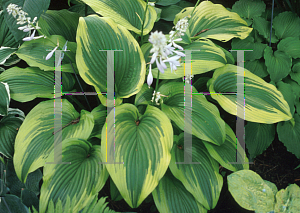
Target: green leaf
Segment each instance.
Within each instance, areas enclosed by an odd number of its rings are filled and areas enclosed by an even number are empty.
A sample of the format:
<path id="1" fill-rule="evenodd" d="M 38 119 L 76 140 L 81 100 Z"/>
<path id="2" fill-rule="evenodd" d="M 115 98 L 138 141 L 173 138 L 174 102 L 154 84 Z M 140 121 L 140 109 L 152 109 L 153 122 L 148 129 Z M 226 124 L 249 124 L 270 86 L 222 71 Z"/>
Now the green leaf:
<path id="1" fill-rule="evenodd" d="M 94 122 L 95 122 L 93 130 L 89 138 L 96 137 L 101 139 L 101 131 L 105 123 L 107 114 L 107 108 L 105 106 L 101 105 L 99 105 L 91 111 L 91 115 L 92 114 L 94 118 Z"/>
<path id="2" fill-rule="evenodd" d="M 155 204 L 159 212 L 180 213 L 207 213 L 207 211 L 195 198 L 191 193 L 187 191 L 183 184 L 177 179 L 176 179 L 168 169 L 164 177 L 160 181 L 158 185 L 152 193 Z"/>
<path id="3" fill-rule="evenodd" d="M 298 37 L 300 33 L 300 19 L 297 14 L 293 13 L 289 11 L 285 11 L 287 12 L 283 12 L 276 16 L 273 21 L 273 27 L 275 30 L 275 34 L 279 39 L 283 39 L 289 37 Z"/>
<path id="4" fill-rule="evenodd" d="M 110 179 L 110 195 L 112 200 L 114 201 L 118 201 L 123 199 L 123 198 L 116 186 L 112 179 Z"/>
<path id="5" fill-rule="evenodd" d="M 285 53 L 293 58 L 300 58 L 300 41 L 299 37 L 289 37 L 284 39 L 279 42 L 277 47 L 279 51 L 285 52 Z"/>
<path id="6" fill-rule="evenodd" d="M 278 192 L 277 186 L 273 183 L 266 180 L 264 180 L 264 183 L 270 187 L 273 193 L 274 197 L 275 197 L 277 192 Z"/>
<path id="7" fill-rule="evenodd" d="M 62 142 L 62 162 L 71 162 L 71 164 L 45 164 L 44 171 L 43 184 L 41 188 L 40 205 L 40 212 L 45 212 L 49 201 L 52 200 L 55 204 L 59 197 L 62 202 L 63 206 L 66 202 L 66 198 L 68 194 L 72 198 L 76 196 L 76 206 L 72 207 L 73 212 L 77 212 L 87 205 L 89 200 L 101 190 L 105 183 L 108 177 L 108 174 L 104 164 L 98 164 L 104 160 L 101 157 L 101 147 L 98 145 L 93 146 L 86 140 L 78 138 L 68 138 Z M 49 155 L 47 161 L 53 162 L 55 158 L 60 157 L 52 151 Z"/>
<path id="8" fill-rule="evenodd" d="M 0 65 L 3 65 L 10 56 L 16 52 L 17 48 L 3 47 L 4 46 L 0 47 Z"/>
<path id="9" fill-rule="evenodd" d="M 19 49 L 16 53 L 19 57 L 25 61 L 30 66 L 34 67 L 38 67 L 45 71 L 53 71 L 55 68 L 54 62 L 55 60 L 55 52 L 49 60 L 44 60 L 51 50 L 53 50 L 57 45 L 57 39 L 59 42 L 59 46 L 58 50 L 61 50 L 65 43 L 66 43 L 66 39 L 59 35 L 53 35 L 48 37 L 35 40 L 27 41 L 21 45 Z M 62 72 L 69 72 L 73 73 L 73 70 L 69 60 L 66 58 L 70 58 L 70 59 L 75 70 L 75 72 L 78 72 L 75 62 L 76 42 L 67 42 L 67 50 L 71 50 L 64 52 L 65 56 L 62 62 L 61 69 Z"/>
<path id="10" fill-rule="evenodd" d="M 271 81 L 276 82 L 280 81 L 281 79 L 286 77 L 289 73 L 291 70 L 292 62 L 292 58 L 289 56 L 284 52 L 277 50 L 273 53 L 272 47 L 267 46 L 264 50 L 264 57 L 267 68 L 268 71 L 270 75 Z"/>
<path id="11" fill-rule="evenodd" d="M 267 68 L 264 62 L 265 61 L 259 60 L 255 59 L 257 60 L 251 61 L 245 61 L 244 66 L 246 69 L 250 71 L 254 74 L 261 78 L 263 78 L 269 75 L 268 71 L 267 73 Z"/>
<path id="12" fill-rule="evenodd" d="M 41 17 L 39 21 L 39 27 L 41 27 L 40 32 L 48 37 L 51 35 L 59 35 L 63 36 L 66 40 L 73 42 L 77 41 L 76 40 L 76 33 L 79 20 L 79 14 L 74 12 L 71 12 L 65 9 L 61 10 L 57 10 L 59 11 L 51 10 L 47 10 L 46 14 L 41 15 Z"/>
<path id="13" fill-rule="evenodd" d="M 44 166 L 49 153 L 53 150 L 54 146 L 54 115 L 54 100 L 48 100 L 40 103 L 29 112 L 20 128 L 15 141 L 15 148 L 14 163 L 17 175 L 22 182 L 25 182 L 27 175 L 38 168 Z M 80 115 L 66 99 L 62 99 L 62 128 L 62 141 L 66 138 L 77 138 L 88 139 L 92 131 L 94 124 L 94 119 L 90 112 L 82 110 Z M 80 122 L 75 120 L 80 117 Z M 74 123 L 70 122 L 77 121 Z"/>
<path id="14" fill-rule="evenodd" d="M 8 114 L 8 110 L 10 101 L 10 92 L 9 85 L 7 83 L 1 82 L 2 80 L 0 77 L 0 98 L 1 96 L 0 105 L 0 116 L 3 115 L 1 116 L 6 116 Z"/>
<path id="15" fill-rule="evenodd" d="M 167 6 L 175 4 L 181 1 L 179 0 L 158 0 L 155 4 L 163 6 Z"/>
<path id="16" fill-rule="evenodd" d="M 300 84 L 300 62 L 298 63 L 296 63 L 292 68 L 292 72 L 289 73 L 292 79 L 298 83 L 299 86 Z"/>
<path id="17" fill-rule="evenodd" d="M 264 18 L 260 17 L 255 17 L 253 20 L 253 28 L 258 31 L 258 33 L 264 37 L 267 41 L 268 43 L 270 40 L 270 31 L 271 23 Z M 278 39 L 275 34 L 275 30 L 274 29 L 272 30 L 271 43 L 277 43 L 278 41 Z"/>
<path id="18" fill-rule="evenodd" d="M 247 22 L 242 19 L 237 13 L 230 12 L 224 7 L 220 4 L 214 4 L 209 1 L 202 1 L 196 8 L 189 22 L 189 28 L 191 37 L 198 37 L 215 39 L 224 42 L 228 41 L 235 37 L 242 39 L 246 38 L 253 29 L 247 26 Z M 184 8 L 180 13 L 176 15 L 176 19 L 173 21 L 175 25 L 179 19 L 183 18 L 189 14 L 193 8 Z M 198 36 L 195 35 L 205 29 L 209 29 L 207 31 L 202 33 Z"/>
<path id="19" fill-rule="evenodd" d="M 137 106 L 140 105 L 148 105 L 152 104 L 151 100 L 153 95 L 154 90 L 151 86 L 149 89 L 147 84 L 144 84 L 142 88 L 137 95 L 136 95 L 134 104 Z"/>
<path id="20" fill-rule="evenodd" d="M 240 39 L 233 39 L 232 42 L 232 49 L 235 50 L 253 50 L 251 51 L 245 51 L 244 54 L 244 59 L 247 60 L 252 61 L 258 59 L 259 59 L 263 56 L 264 50 L 267 46 L 267 44 L 260 43 L 258 42 L 254 42 L 254 38 L 250 37 L 247 38 L 242 40 Z M 232 54 L 234 57 L 236 61 L 237 59 L 237 52 L 235 51 L 234 50 Z"/>
<path id="21" fill-rule="evenodd" d="M 261 16 L 261 14 L 265 11 L 266 7 L 265 3 L 263 1 L 259 0 L 240 0 L 236 2 L 235 3 L 232 7 L 232 12 L 236 12 L 237 13 L 242 17 L 250 19 L 250 18 L 252 19 L 255 17 Z"/>
<path id="22" fill-rule="evenodd" d="M 215 160 L 219 162 L 222 166 L 231 171 L 236 171 L 244 169 L 249 169 L 249 164 L 247 164 L 249 161 L 244 150 L 242 151 L 245 153 L 238 153 L 238 150 L 242 150 L 243 149 L 237 141 L 236 135 L 227 123 L 225 123 L 226 138 L 224 143 L 219 146 L 214 144 L 208 143 L 204 140 L 203 142 L 209 153 Z M 240 160 L 243 156 L 246 159 L 242 159 L 242 160 L 247 163 L 244 164 L 237 164 L 233 162 L 237 162 L 237 155 L 239 155 L 238 157 Z M 237 146 L 239 146 L 239 149 L 237 149 Z"/>
<path id="23" fill-rule="evenodd" d="M 39 209 L 39 200 L 36 194 L 33 192 L 27 189 L 22 189 L 21 193 L 21 197 L 20 197 L 23 204 L 25 204 L 28 208 L 33 206 L 36 208 L 34 209 Z"/>
<path id="24" fill-rule="evenodd" d="M 299 212 L 300 210 L 300 187 L 295 184 L 291 184 L 285 189 L 281 189 L 276 195 L 276 200 L 275 209 L 274 209 L 276 213 L 291 212 Z"/>
<path id="25" fill-rule="evenodd" d="M 262 153 L 268 148 L 273 141 L 275 137 L 275 125 L 273 124 L 266 124 L 250 122 L 247 122 L 246 126 L 245 127 L 245 140 L 246 146 L 251 157 L 252 158 L 254 158 Z"/>
<path id="26" fill-rule="evenodd" d="M 241 82 L 245 89 L 245 120 L 253 122 L 264 123 L 270 124 L 271 123 L 276 123 L 280 121 L 286 121 L 292 118 L 289 107 L 282 94 L 278 91 L 276 87 L 266 82 L 246 69 L 244 69 L 244 72 L 241 72 L 244 77 L 244 82 Z M 216 69 L 212 79 L 208 82 L 209 92 L 212 93 L 225 93 L 230 92 L 237 93 L 237 66 L 227 64 L 229 65 Z M 214 99 L 218 101 L 218 102 L 224 110 L 233 115 L 237 115 L 237 107 L 241 108 L 240 111 L 244 110 L 243 103 L 237 104 L 236 94 L 217 95 L 217 94 L 210 96 Z M 244 119 L 244 115 L 240 118 Z"/>
<path id="27" fill-rule="evenodd" d="M 88 5 L 97 13 L 104 17 L 110 18 L 117 24 L 119 24 L 127 29 L 132 31 L 140 35 L 141 35 L 142 24 L 144 20 L 144 24 L 143 35 L 147 35 L 152 29 L 156 20 L 157 16 L 156 12 L 153 7 L 149 6 L 146 13 L 145 18 L 143 19 L 145 12 L 146 6 L 147 4 L 142 0 L 121 0 L 123 1 L 115 0 L 81 0 Z"/>
<path id="28" fill-rule="evenodd" d="M 173 145 L 172 152 L 171 150 L 172 156 L 171 161 L 169 166 L 171 171 L 175 177 L 181 181 L 185 187 L 196 199 L 199 202 L 208 210 L 213 209 L 216 205 L 219 198 L 223 183 L 222 177 L 219 173 L 219 167 L 218 162 L 213 159 L 208 152 L 205 146 L 201 140 L 193 136 L 192 139 L 192 150 L 190 149 L 185 150 L 183 133 L 181 133 L 179 141 Z M 186 151 L 190 155 L 192 155 L 193 162 L 198 162 L 198 164 L 176 164 L 176 162 L 184 162 L 184 152 Z"/>
<path id="29" fill-rule="evenodd" d="M 78 13 L 81 17 L 83 17 L 93 14 L 95 14 L 95 12 L 92 8 L 91 10 L 91 7 L 83 3 L 82 4 L 78 4 L 74 5 L 68 9 L 69 11 Z M 87 12 L 86 9 L 86 5 L 87 7 Z"/>
<path id="30" fill-rule="evenodd" d="M 127 98 L 137 93 L 141 88 L 144 83 L 145 78 L 146 68 L 144 57 L 138 43 L 128 31 L 123 27 L 114 23 L 110 18 L 101 18 L 95 15 L 84 18 L 80 18 L 77 33 L 77 44 L 76 62 L 81 76 L 86 83 L 94 86 L 97 92 L 107 92 L 107 52 L 98 50 L 123 50 L 114 52 L 115 87 L 115 98 Z M 107 33 L 99 36 L 99 30 Z M 100 101 L 103 96 L 99 93 Z"/>
<path id="31" fill-rule="evenodd" d="M 162 19 L 166 21 L 173 21 L 175 17 L 175 15 L 181 11 L 182 9 L 182 7 L 175 5 L 170 5 L 170 6 L 163 8 L 162 7 L 161 18 Z"/>
<path id="32" fill-rule="evenodd" d="M 281 142 L 286 146 L 288 151 L 293 153 L 298 158 L 300 158 L 300 148 L 298 143 L 300 140 L 300 115 L 298 114 L 294 114 L 294 118 L 293 116 L 295 123 L 294 127 L 289 121 L 283 122 L 278 123 L 277 128 L 278 137 Z"/>
<path id="33" fill-rule="evenodd" d="M 106 168 L 125 201 L 133 208 L 138 207 L 142 202 L 156 187 L 168 168 L 171 156 L 170 152 L 173 142 L 173 131 L 171 123 L 168 117 L 161 111 L 157 108 L 149 105 L 142 116 L 136 107 L 131 104 L 125 103 L 115 108 L 115 142 L 106 139 L 106 127 L 102 128 L 102 141 L 108 141 L 102 145 L 102 157 L 107 160 L 107 156 L 113 149 L 111 146 L 107 152 L 108 144 L 115 144 L 115 152 L 114 156 L 115 162 L 124 162 L 124 164 L 106 164 Z M 114 126 L 107 126 L 108 131 L 113 130 Z M 139 121 L 138 125 L 135 121 Z"/>
<path id="34" fill-rule="evenodd" d="M 0 120 L 0 151 L 4 156 L 8 158 L 12 158 L 14 153 L 14 148 L 15 138 L 20 127 L 25 117 L 24 113 L 21 111 L 22 110 L 9 108 L 8 111 L 8 115 L 4 117 Z"/>
<path id="35" fill-rule="evenodd" d="M 29 209 L 22 203 L 20 198 L 14 195 L 8 194 L 4 197 L 0 197 L 0 206 L 1 212 L 6 213 L 18 213 L 20 212 L 25 213 L 29 213 Z"/>
<path id="36" fill-rule="evenodd" d="M 201 74 L 207 72 L 220 67 L 224 66 L 227 62 L 226 56 L 222 49 L 216 46 L 213 42 L 208 39 L 200 39 L 190 44 L 181 46 L 186 50 L 191 50 L 192 59 L 191 63 L 193 68 L 192 69 L 192 75 Z M 169 64 L 166 64 L 168 68 L 163 72 L 165 73 L 160 73 L 159 79 L 173 79 L 182 78 L 185 74 L 184 63 L 181 63 L 181 66 L 177 67 L 177 70 L 172 72 L 171 71 Z M 158 68 L 152 69 L 153 78 L 157 78 Z M 187 54 L 187 52 L 184 53 Z"/>
<path id="37" fill-rule="evenodd" d="M 36 67 L 29 67 L 24 69 L 15 66 L 6 70 L 0 74 L 0 81 L 7 82 L 10 88 L 11 98 L 17 101 L 22 102 L 27 102 L 32 100 L 38 97 L 41 98 L 54 98 L 54 94 L 53 83 L 54 76 L 53 72 L 45 72 Z M 71 74 L 67 73 L 62 73 L 62 91 L 67 92 L 65 91 L 70 91 L 73 87 L 75 83 L 75 79 Z"/>
<path id="38" fill-rule="evenodd" d="M 225 122 L 221 118 L 218 110 L 216 106 L 211 103 L 207 101 L 203 94 L 193 95 L 192 100 L 192 121 L 185 120 L 184 113 L 185 98 L 184 97 L 184 82 L 171 82 L 162 85 L 158 90 L 161 94 L 169 96 L 163 98 L 163 102 L 161 109 L 171 120 L 175 122 L 178 127 L 182 130 L 184 130 L 185 122 L 190 122 L 193 128 L 187 132 L 192 134 L 201 139 L 212 143 L 218 145 L 220 145 L 224 143 L 226 135 L 225 132 Z M 197 93 L 197 91 L 193 86 L 193 93 Z"/>
<path id="39" fill-rule="evenodd" d="M 12 14 L 10 15 L 9 15 L 6 9 L 9 4 L 12 3 L 18 5 L 24 12 L 28 13 L 27 17 L 31 17 L 31 22 L 36 16 L 38 21 L 40 16 L 40 15 L 45 12 L 48 8 L 50 3 L 50 0 L 9 0 L 4 2 L 3 8 L 5 8 L 3 11 L 5 18 L 5 20 L 9 28 L 15 39 L 15 41 L 18 41 L 22 39 L 28 33 L 24 33 L 24 32 L 17 28 L 23 25 L 17 25 L 17 21 L 18 15 L 16 19 Z"/>
<path id="40" fill-rule="evenodd" d="M 280 81 L 276 83 L 278 90 L 282 93 L 284 98 L 287 102 L 289 106 L 292 117 L 293 116 L 295 112 L 294 102 L 296 98 L 294 94 L 293 93 L 292 86 L 287 83 L 285 83 L 281 81 Z"/>
<path id="41" fill-rule="evenodd" d="M 97 197 L 96 195 L 93 201 L 92 199 L 83 210 L 82 212 L 80 211 L 79 213 L 116 213 L 115 211 L 111 210 L 107 207 L 105 207 L 109 204 L 106 202 L 105 202 L 107 197 L 101 197 L 97 202 Z"/>
<path id="42" fill-rule="evenodd" d="M 257 212 L 269 212 L 274 210 L 274 206 L 275 202 L 274 195 L 272 189 L 264 181 L 258 174 L 250 170 L 243 170 L 233 173 L 227 177 L 228 181 L 228 188 L 233 197 L 238 204 L 245 209 Z"/>
<path id="43" fill-rule="evenodd" d="M 9 29 L 9 28 L 5 21 L 4 15 L 3 11 L 1 14 L 0 12 L 0 47 L 9 47 L 14 48 L 18 47 L 18 43 L 22 42 L 23 41 L 16 42 L 16 41 L 13 35 Z"/>

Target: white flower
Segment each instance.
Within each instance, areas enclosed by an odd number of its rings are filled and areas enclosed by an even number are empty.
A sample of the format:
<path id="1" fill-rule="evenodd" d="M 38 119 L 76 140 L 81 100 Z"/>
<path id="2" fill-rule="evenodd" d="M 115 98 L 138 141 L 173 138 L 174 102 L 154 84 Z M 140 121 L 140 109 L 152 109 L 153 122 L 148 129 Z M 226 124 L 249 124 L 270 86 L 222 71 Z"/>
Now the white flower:
<path id="1" fill-rule="evenodd" d="M 149 89 L 150 87 L 150 86 L 153 82 L 153 78 L 151 70 L 151 63 L 149 66 L 149 73 L 147 77 L 147 82 Z"/>
<path id="2" fill-rule="evenodd" d="M 176 60 L 178 60 L 182 57 L 180 55 L 176 55 L 174 56 L 169 58 L 163 61 L 164 62 L 169 62 L 171 70 L 171 74 L 173 70 L 177 70 L 177 66 L 180 66 L 180 62 Z"/>
<path id="3" fill-rule="evenodd" d="M 154 7 L 155 5 L 155 3 L 153 2 L 148 2 L 148 6 L 149 5 Z"/>
<path id="4" fill-rule="evenodd" d="M 25 41 L 29 41 L 37 39 L 44 37 L 45 39 L 45 36 L 44 35 L 40 36 L 34 37 L 36 30 L 34 30 L 31 36 L 23 38 L 22 40 Z"/>
<path id="5" fill-rule="evenodd" d="M 161 97 L 168 97 L 168 96 L 161 94 L 159 93 L 161 92 L 155 92 L 155 89 L 153 95 L 153 96 L 151 100 L 152 103 L 154 99 L 154 96 L 156 96 L 155 100 L 156 104 L 156 105 L 160 105 L 161 104 L 157 102 L 159 101 Z M 163 104 L 163 99 L 162 102 Z"/>
<path id="6" fill-rule="evenodd" d="M 180 19 L 177 23 L 175 27 L 176 30 L 180 32 L 180 33 L 182 36 L 184 31 L 185 33 L 188 27 L 188 21 L 187 17 L 183 17 L 185 18 Z"/>
<path id="7" fill-rule="evenodd" d="M 57 45 L 50 53 L 48 53 L 45 59 L 45 60 L 49 60 L 52 56 L 54 52 L 55 52 L 58 47 Z"/>
<path id="8" fill-rule="evenodd" d="M 7 7 L 6 9 L 9 15 L 12 14 L 15 19 L 17 15 L 18 15 L 19 11 L 21 8 L 22 7 L 18 7 L 18 5 L 10 3 Z"/>

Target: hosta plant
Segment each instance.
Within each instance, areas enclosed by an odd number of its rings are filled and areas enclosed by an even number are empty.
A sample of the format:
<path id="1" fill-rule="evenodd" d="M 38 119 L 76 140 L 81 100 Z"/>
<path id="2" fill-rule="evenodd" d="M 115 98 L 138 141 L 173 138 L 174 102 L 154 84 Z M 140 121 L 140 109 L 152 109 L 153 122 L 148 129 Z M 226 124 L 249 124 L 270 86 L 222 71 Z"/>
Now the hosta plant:
<path id="1" fill-rule="evenodd" d="M 138 208 L 147 197 L 152 196 L 158 212 L 205 212 L 216 207 L 223 184 L 223 178 L 219 173 L 219 165 L 231 171 L 249 169 L 248 158 L 244 158 L 244 164 L 233 164 L 243 155 L 233 129 L 220 115 L 219 107 L 235 116 L 243 106 L 236 99 L 237 85 L 245 85 L 245 116 L 238 115 L 248 121 L 268 124 L 293 121 L 290 107 L 283 94 L 275 87 L 247 69 L 240 74 L 231 53 L 214 43 L 213 39 L 223 42 L 236 38 L 244 40 L 253 30 L 239 15 L 209 1 L 198 2 L 194 7 L 186 7 L 175 15 L 173 29 L 167 34 L 152 29 L 159 20 L 155 4 L 139 0 L 90 0 L 72 1 L 75 5 L 68 10 L 55 11 L 47 10 L 50 1 L 34 0 L 2 1 L 3 11 L 0 15 L 1 25 L 1 35 L 5 34 L 5 39 L 0 40 L 3 47 L 0 54 L 2 64 L 11 65 L 19 60 L 24 60 L 28 65 L 27 69 L 14 66 L 0 73 L 0 91 L 5 97 L 0 103 L 1 120 L 0 134 L 6 134 L 5 128 L 16 123 L 7 139 L 0 138 L 0 151 L 5 157 L 6 166 L 13 163 L 14 174 L 20 183 L 25 184 L 30 180 L 31 174 L 43 169 L 38 212 L 65 212 L 72 208 L 72 212 L 88 211 L 90 203 L 99 193 L 109 179 L 115 187 L 114 193 L 119 195 L 132 208 Z M 9 98 L 22 103 L 38 98 L 50 99 L 39 103 L 20 122 L 10 115 Z M 92 109 L 74 92 L 87 92 L 82 88 L 93 88 L 99 103 Z M 55 111 L 58 103 L 62 107 L 61 128 L 54 131 Z M 56 73 L 62 71 L 61 91 L 53 91 L 54 75 L 54 65 Z M 185 99 L 187 88 L 192 92 L 192 107 L 188 107 Z M 110 107 L 113 100 L 108 96 L 111 85 L 114 90 L 114 106 Z M 188 110 L 193 117 L 189 120 L 184 117 Z M 237 77 L 244 75 L 244 82 L 237 82 Z M 186 74 L 188 66 L 192 65 L 191 75 Z M 55 56 L 57 50 L 65 51 L 59 57 Z M 186 156 L 192 158 L 192 162 L 184 163 Z M 113 77 L 113 85 L 107 81 L 108 76 Z M 190 141 L 185 140 L 185 135 L 190 135 Z M 192 142 L 192 146 L 186 146 L 186 142 Z M 27 208 L 32 206 L 37 210 L 35 206 L 27 203 Z M 184 128 L 187 124 L 192 126 L 188 129 Z M 187 58 L 192 54 L 192 62 Z M 209 97 L 200 92 L 208 92 Z M 73 96 L 63 95 L 72 92 Z M 104 205 L 101 198 L 99 206 Z"/>

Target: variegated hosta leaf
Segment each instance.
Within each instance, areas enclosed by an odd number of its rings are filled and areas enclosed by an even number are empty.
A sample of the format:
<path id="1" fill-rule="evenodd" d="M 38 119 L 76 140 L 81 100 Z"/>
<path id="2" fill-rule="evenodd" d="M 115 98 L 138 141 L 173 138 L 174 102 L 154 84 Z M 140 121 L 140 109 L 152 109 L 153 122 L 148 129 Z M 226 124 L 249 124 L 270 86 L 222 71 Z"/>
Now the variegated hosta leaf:
<path id="1" fill-rule="evenodd" d="M 97 13 L 104 17 L 108 17 L 112 19 L 116 23 L 121 25 L 127 29 L 132 31 L 140 35 L 142 26 L 144 20 L 144 23 L 143 35 L 148 34 L 152 29 L 157 17 L 157 14 L 153 7 L 149 6 L 146 13 L 145 12 L 146 7 L 146 3 L 142 0 L 121 0 L 123 1 L 117 0 L 81 0 L 88 5 Z M 146 15 L 145 20 L 144 15 Z"/>
<path id="2" fill-rule="evenodd" d="M 5 116 L 8 114 L 8 110 L 10 101 L 10 92 L 9 85 L 7 83 L 1 82 L 1 79 L 0 81 L 0 98 L 1 96 L 0 105 L 0 115 Z"/>
<path id="3" fill-rule="evenodd" d="M 112 137 L 107 136 L 107 134 L 113 134 L 114 127 L 114 123 L 107 124 L 107 130 L 105 125 L 102 130 L 102 159 L 109 159 L 108 155 L 114 156 L 114 162 L 124 162 L 124 164 L 106 164 L 106 168 L 125 201 L 133 208 L 138 207 L 142 202 L 156 187 L 160 179 L 164 176 L 169 164 L 171 156 L 170 152 L 173 142 L 173 131 L 171 123 L 168 117 L 161 111 L 157 108 L 149 105 L 142 116 L 134 105 L 128 103 L 115 107 L 115 142 Z M 108 116 L 114 113 L 113 110 Z"/>
<path id="4" fill-rule="evenodd" d="M 127 98 L 137 93 L 141 88 L 144 82 L 146 69 L 144 57 L 139 45 L 129 31 L 120 25 L 117 25 L 111 18 L 101 18 L 96 15 L 92 15 L 87 17 L 79 19 L 79 23 L 77 31 L 77 45 L 76 62 L 81 76 L 86 83 L 94 86 L 97 92 L 107 92 L 110 83 L 107 80 L 107 66 L 114 66 L 115 75 L 114 82 L 116 99 L 119 98 Z M 106 61 L 109 53 L 106 51 L 99 51 L 101 50 L 121 50 L 113 52 L 114 61 Z M 103 96 L 99 93 L 99 97 L 103 105 L 107 105 L 102 100 Z"/>
<path id="5" fill-rule="evenodd" d="M 207 213 L 207 209 L 204 208 L 195 198 L 191 193 L 187 191 L 183 184 L 176 178 L 172 174 L 168 169 L 164 177 L 160 181 L 157 187 L 152 193 L 155 204 L 159 212 L 178 213 Z"/>
<path id="6" fill-rule="evenodd" d="M 223 67 L 216 69 L 214 73 L 213 78 L 209 80 L 208 84 L 210 93 L 228 93 L 230 92 L 237 93 L 237 84 L 240 84 L 244 86 L 245 107 L 245 120 L 253 122 L 272 124 L 281 121 L 286 121 L 292 119 L 288 103 L 285 100 L 282 94 L 278 91 L 276 87 L 271 84 L 267 83 L 262 79 L 245 69 L 241 74 L 244 76 L 244 82 L 237 83 L 237 66 L 231 65 L 227 65 Z M 214 94 L 210 97 L 218 101 L 222 108 L 231 114 L 236 115 L 243 119 L 244 117 L 240 115 L 237 115 L 237 107 L 240 108 L 239 111 L 244 111 L 244 102 L 240 103 L 237 103 L 237 94 Z"/>
<path id="7" fill-rule="evenodd" d="M 225 140 L 225 123 L 220 116 L 219 112 L 216 106 L 211 103 L 207 101 L 204 95 L 198 94 L 200 95 L 193 94 L 192 100 L 192 104 L 191 113 L 192 116 L 190 121 L 187 120 L 184 113 L 185 107 L 185 100 L 184 87 L 184 83 L 180 82 L 170 82 L 162 85 L 158 90 L 162 95 L 165 95 L 169 97 L 162 97 L 161 103 L 162 105 L 161 109 L 171 120 L 175 122 L 178 127 L 184 131 L 186 123 L 192 125 L 192 129 L 188 130 L 190 134 L 192 134 L 201 139 L 205 140 L 214 144 L 219 145 L 223 144 Z M 193 93 L 197 93 L 197 91 L 193 86 Z"/>
<path id="8" fill-rule="evenodd" d="M 208 210 L 213 209 L 216 205 L 218 201 L 222 187 L 223 183 L 223 179 L 219 172 L 219 165 L 217 161 L 211 157 L 205 146 L 201 140 L 193 136 L 192 139 L 192 149 L 184 148 L 184 133 L 181 133 L 179 140 L 174 144 L 171 152 L 172 156 L 171 161 L 169 166 L 171 171 L 175 177 L 181 181 L 185 187 L 196 199 L 199 202 Z M 184 162 L 184 157 L 185 151 L 192 157 L 192 161 L 197 163 L 196 164 L 188 162 L 185 164 L 176 164 L 176 162 Z"/>
<path id="9" fill-rule="evenodd" d="M 185 54 L 191 54 L 192 62 L 191 60 L 192 68 L 192 75 L 201 74 L 223 66 L 227 63 L 226 55 L 220 47 L 216 46 L 213 42 L 208 39 L 199 39 L 188 45 L 181 46 L 185 49 Z M 185 64 L 181 62 L 181 66 L 177 67 L 177 70 L 172 72 L 170 68 L 169 63 L 166 64 L 168 68 L 163 72 L 165 73 L 160 73 L 159 79 L 171 79 L 182 78 L 185 74 Z M 157 78 L 158 68 L 153 68 L 152 73 L 154 78 Z M 192 51 L 189 53 L 186 51 Z"/>
<path id="10" fill-rule="evenodd" d="M 48 100 L 40 103 L 29 112 L 20 128 L 15 141 L 15 149 L 14 162 L 16 173 L 19 178 L 22 182 L 25 182 L 28 174 L 40 167 L 44 166 L 49 153 L 53 150 L 55 141 L 54 140 L 54 100 Z M 90 112 L 82 110 L 80 114 L 76 111 L 72 104 L 62 98 L 62 118 L 61 120 L 63 129 L 62 130 L 62 140 L 69 138 L 77 138 L 88 139 L 94 126 L 94 119 Z M 75 120 L 80 118 L 79 122 Z"/>
<path id="11" fill-rule="evenodd" d="M 196 37 L 209 38 L 219 40 L 225 42 L 235 37 L 242 39 L 246 38 L 250 33 L 253 29 L 248 27 L 247 22 L 242 19 L 237 13 L 230 12 L 224 7 L 220 4 L 214 4 L 209 1 L 202 1 L 196 8 L 189 22 L 189 29 L 191 37 Z M 193 8 L 189 7 L 184 9 L 176 15 L 174 22 L 175 25 L 178 20 L 187 16 L 192 12 Z"/>
<path id="12" fill-rule="evenodd" d="M 238 141 L 235 134 L 228 124 L 226 122 L 225 124 L 226 138 L 224 143 L 219 146 L 214 144 L 203 141 L 204 144 L 208 151 L 210 155 L 224 167 L 229 170 L 234 171 L 242 170 L 245 169 L 249 169 L 248 159 L 245 152 Z M 235 162 L 241 162 L 245 164 L 239 164 Z"/>
<path id="13" fill-rule="evenodd" d="M 62 162 L 70 162 L 70 164 L 45 164 L 44 171 L 43 184 L 41 188 L 40 205 L 40 212 L 45 212 L 49 202 L 51 199 L 55 203 L 60 199 L 63 205 L 66 203 L 67 194 L 71 199 L 76 196 L 76 205 L 72 207 L 73 212 L 77 212 L 87 205 L 90 199 L 100 191 L 104 185 L 108 177 L 108 174 L 104 164 L 99 164 L 104 161 L 101 157 L 101 148 L 98 144 L 93 146 L 88 141 L 78 138 L 68 138 L 62 142 Z M 55 158 L 60 158 L 53 150 L 49 155 L 47 161 L 54 162 Z"/>

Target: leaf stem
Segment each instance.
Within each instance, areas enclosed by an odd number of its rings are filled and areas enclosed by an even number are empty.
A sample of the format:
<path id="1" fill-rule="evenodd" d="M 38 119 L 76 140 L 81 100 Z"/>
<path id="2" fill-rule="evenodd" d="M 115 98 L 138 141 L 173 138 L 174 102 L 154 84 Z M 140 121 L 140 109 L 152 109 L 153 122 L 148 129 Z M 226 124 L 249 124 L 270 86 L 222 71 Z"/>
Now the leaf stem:
<path id="1" fill-rule="evenodd" d="M 143 33 L 145 20 L 146 14 L 148 7 L 148 2 L 150 0 L 146 0 L 148 1 L 146 3 L 147 3 L 144 14 L 143 19 L 142 27 L 141 32 L 141 42 L 140 46 L 144 45 L 143 44 Z"/>
<path id="2" fill-rule="evenodd" d="M 198 5 L 200 2 L 200 0 L 198 0 L 193 9 L 192 13 L 191 14 L 191 18 L 193 14 L 195 10 L 195 9 Z"/>

